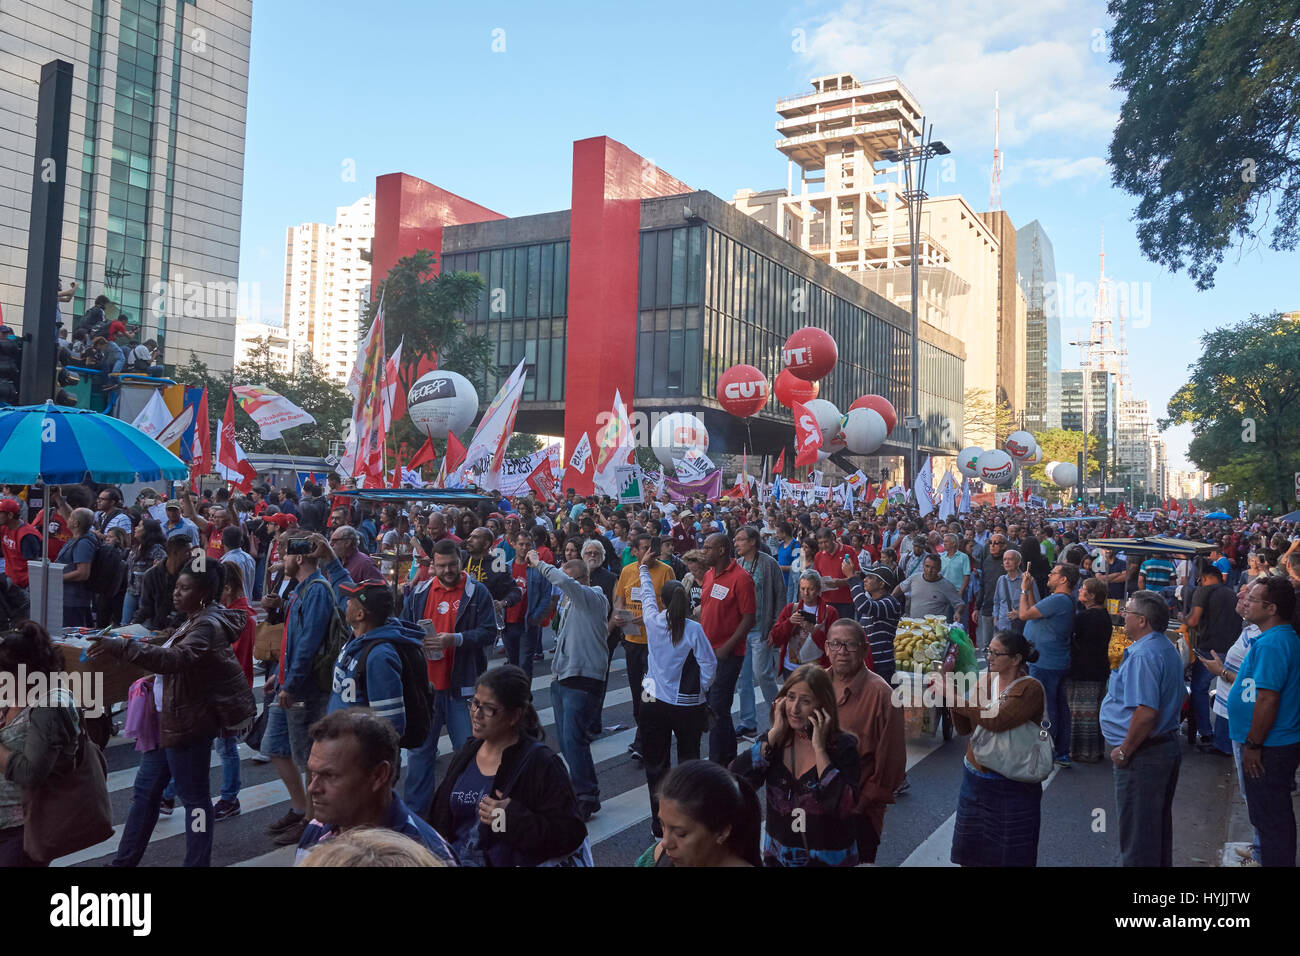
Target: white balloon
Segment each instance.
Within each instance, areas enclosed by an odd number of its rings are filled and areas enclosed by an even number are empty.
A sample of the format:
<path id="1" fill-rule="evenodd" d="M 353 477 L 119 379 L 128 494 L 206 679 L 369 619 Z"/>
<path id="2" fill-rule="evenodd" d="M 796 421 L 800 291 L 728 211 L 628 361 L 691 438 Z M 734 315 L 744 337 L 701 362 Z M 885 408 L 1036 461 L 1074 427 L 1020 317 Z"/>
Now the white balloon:
<path id="1" fill-rule="evenodd" d="M 1042 460 L 1042 448 L 1036 444 L 1032 455 L 1021 462 L 1021 464 L 1026 466 L 1039 464 Z"/>
<path id="2" fill-rule="evenodd" d="M 850 410 L 844 418 L 842 433 L 849 451 L 855 454 L 866 455 L 874 453 L 884 442 L 888 434 L 888 428 L 883 416 L 873 409 L 860 407 Z"/>
<path id="3" fill-rule="evenodd" d="M 1033 435 L 1026 431 L 1016 431 L 1008 435 L 1003 448 L 1016 460 L 1023 461 L 1031 457 L 1037 448 L 1037 444 Z"/>
<path id="4" fill-rule="evenodd" d="M 672 468 L 674 459 L 684 458 L 685 454 L 692 449 L 707 453 L 709 442 L 709 436 L 703 422 L 695 416 L 687 413 L 676 412 L 663 417 L 655 426 L 651 435 L 652 450 L 657 460 L 666 467 Z"/>
<path id="5" fill-rule="evenodd" d="M 1052 473 L 1052 481 L 1057 485 L 1061 487 L 1072 487 L 1077 483 L 1078 477 L 1078 470 L 1076 465 L 1072 463 L 1059 463 Z"/>
<path id="6" fill-rule="evenodd" d="M 408 413 L 413 423 L 422 433 L 437 439 L 446 438 L 449 432 L 461 432 L 473 422 L 479 402 L 475 387 L 463 376 L 450 370 L 437 370 L 426 374 L 416 381 L 408 393 Z"/>
<path id="7" fill-rule="evenodd" d="M 1007 452 L 999 449 L 992 449 L 981 454 L 977 462 L 977 476 L 981 481 L 998 486 L 1004 486 L 1010 484 L 1016 473 L 1015 462 Z"/>
<path id="8" fill-rule="evenodd" d="M 833 439 L 841 433 L 841 414 L 834 404 L 824 399 L 813 399 L 803 404 L 812 413 L 821 431 L 823 440 L 823 448 L 829 446 Z"/>
<path id="9" fill-rule="evenodd" d="M 957 464 L 958 470 L 964 477 L 974 479 L 978 477 L 976 463 L 984 450 L 977 446 L 971 446 L 962 450 L 958 455 Z"/>
<path id="10" fill-rule="evenodd" d="M 847 444 L 844 435 L 840 434 L 828 442 L 824 442 L 823 446 L 818 450 L 818 459 L 819 463 L 824 462 L 833 455 L 846 450 Z"/>
<path id="11" fill-rule="evenodd" d="M 1047 462 L 1044 468 L 1045 478 L 1049 481 L 1053 480 L 1054 469 L 1061 463 L 1057 461 Z"/>

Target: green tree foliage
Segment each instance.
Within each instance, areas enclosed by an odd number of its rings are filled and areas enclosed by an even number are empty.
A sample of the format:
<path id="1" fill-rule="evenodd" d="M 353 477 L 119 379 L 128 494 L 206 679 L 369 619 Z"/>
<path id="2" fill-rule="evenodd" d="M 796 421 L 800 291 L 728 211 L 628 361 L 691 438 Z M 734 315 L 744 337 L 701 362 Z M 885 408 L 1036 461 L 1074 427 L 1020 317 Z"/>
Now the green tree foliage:
<path id="1" fill-rule="evenodd" d="M 1175 271 L 1185 269 L 1201 290 L 1211 287 L 1225 251 L 1232 242 L 1255 245 L 1273 218 L 1270 248 L 1294 251 L 1300 234 L 1300 130 L 1296 129 L 1300 108 L 1300 3 L 1292 0 L 1111 0 L 1108 10 L 1116 23 L 1110 33 L 1111 57 L 1120 67 L 1115 86 L 1127 95 L 1108 151 L 1115 184 L 1139 198 L 1135 216 L 1141 249 L 1148 258 Z"/>
<path id="2" fill-rule="evenodd" d="M 1191 425 L 1193 436 L 1187 457 L 1210 475 L 1211 482 L 1230 485 L 1230 498 L 1278 503 L 1285 511 L 1294 506 L 1293 473 L 1300 469 L 1297 445 L 1300 440 L 1300 325 L 1277 312 L 1267 316 L 1254 315 L 1237 324 L 1205 333 L 1202 337 L 1202 354 L 1190 370 L 1189 382 L 1180 387 L 1168 403 L 1169 417 L 1159 421 L 1160 430 L 1179 424 Z"/>
<path id="3" fill-rule="evenodd" d="M 1045 469 L 1049 462 L 1066 462 L 1072 464 L 1077 463 L 1078 452 L 1083 449 L 1083 433 L 1079 431 L 1058 429 L 1050 429 L 1033 434 L 1041 452 L 1041 462 L 1026 469 L 1027 480 L 1046 486 L 1048 489 L 1057 488 L 1046 476 Z M 1085 467 L 1091 473 L 1095 468 L 1095 456 L 1097 448 L 1097 436 L 1089 433 Z"/>
<path id="4" fill-rule="evenodd" d="M 413 255 L 399 259 L 377 289 L 363 316 L 363 332 L 369 332 L 382 299 L 385 317 L 385 345 L 389 355 L 403 342 L 398 388 L 404 393 L 409 392 L 419 360 L 436 353 L 439 368 L 459 372 L 473 383 L 483 404 L 491 399 L 495 382 L 492 344 L 485 335 L 468 332 L 460 316 L 475 309 L 486 285 L 481 275 L 467 272 L 434 273 L 437 257 L 429 250 L 419 250 Z M 394 424 L 388 439 L 395 449 L 405 444 L 413 455 L 426 438 L 405 416 Z"/>

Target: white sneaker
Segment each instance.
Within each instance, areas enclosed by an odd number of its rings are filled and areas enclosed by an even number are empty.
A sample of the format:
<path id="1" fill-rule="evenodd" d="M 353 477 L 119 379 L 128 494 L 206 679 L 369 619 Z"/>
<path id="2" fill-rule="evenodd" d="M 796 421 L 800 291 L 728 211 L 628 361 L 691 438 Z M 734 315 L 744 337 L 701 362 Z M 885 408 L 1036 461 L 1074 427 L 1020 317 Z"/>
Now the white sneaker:
<path id="1" fill-rule="evenodd" d="M 270 762 L 270 758 L 260 752 L 255 752 L 251 758 L 250 758 L 253 763 L 264 764 Z"/>

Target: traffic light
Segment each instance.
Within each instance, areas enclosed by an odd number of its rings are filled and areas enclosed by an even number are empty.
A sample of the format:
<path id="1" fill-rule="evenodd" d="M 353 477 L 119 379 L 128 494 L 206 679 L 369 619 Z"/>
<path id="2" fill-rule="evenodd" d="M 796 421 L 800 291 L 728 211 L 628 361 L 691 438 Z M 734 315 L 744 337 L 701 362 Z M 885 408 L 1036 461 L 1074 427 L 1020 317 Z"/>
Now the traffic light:
<path id="1" fill-rule="evenodd" d="M 18 402 L 20 391 L 21 369 L 23 342 L 13 335 L 6 335 L 0 342 L 0 403 L 10 405 Z"/>

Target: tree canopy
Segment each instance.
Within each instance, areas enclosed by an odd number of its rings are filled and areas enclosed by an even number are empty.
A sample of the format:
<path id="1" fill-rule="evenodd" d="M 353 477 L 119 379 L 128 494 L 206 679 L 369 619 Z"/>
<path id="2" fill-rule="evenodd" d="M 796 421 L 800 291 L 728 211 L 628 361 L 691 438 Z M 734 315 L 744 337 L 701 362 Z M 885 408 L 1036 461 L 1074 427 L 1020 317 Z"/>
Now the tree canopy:
<path id="1" fill-rule="evenodd" d="M 1190 370 L 1189 382 L 1180 387 L 1168 403 L 1169 416 L 1158 423 L 1161 430 L 1180 424 L 1190 425 L 1194 436 L 1188 447 L 1188 458 L 1209 474 L 1213 483 L 1230 485 L 1235 498 L 1280 504 L 1286 511 L 1294 504 L 1293 475 L 1300 467 L 1300 325 L 1277 312 L 1267 316 L 1253 315 L 1244 321 L 1205 333 L 1201 338 L 1202 354 Z"/>
<path id="2" fill-rule="evenodd" d="M 1202 291 L 1213 286 L 1216 270 L 1234 239 L 1243 247 L 1257 245 L 1271 222 L 1270 248 L 1284 252 L 1296 249 L 1300 211 L 1300 46 L 1297 41 L 1300 2 L 1295 0 L 1110 0 L 1109 11 L 1115 22 L 1110 34 L 1111 57 L 1120 67 L 1114 86 L 1127 95 L 1108 151 L 1114 183 L 1139 198 L 1135 216 L 1140 247 L 1148 258 L 1176 272 L 1185 269 Z"/>

